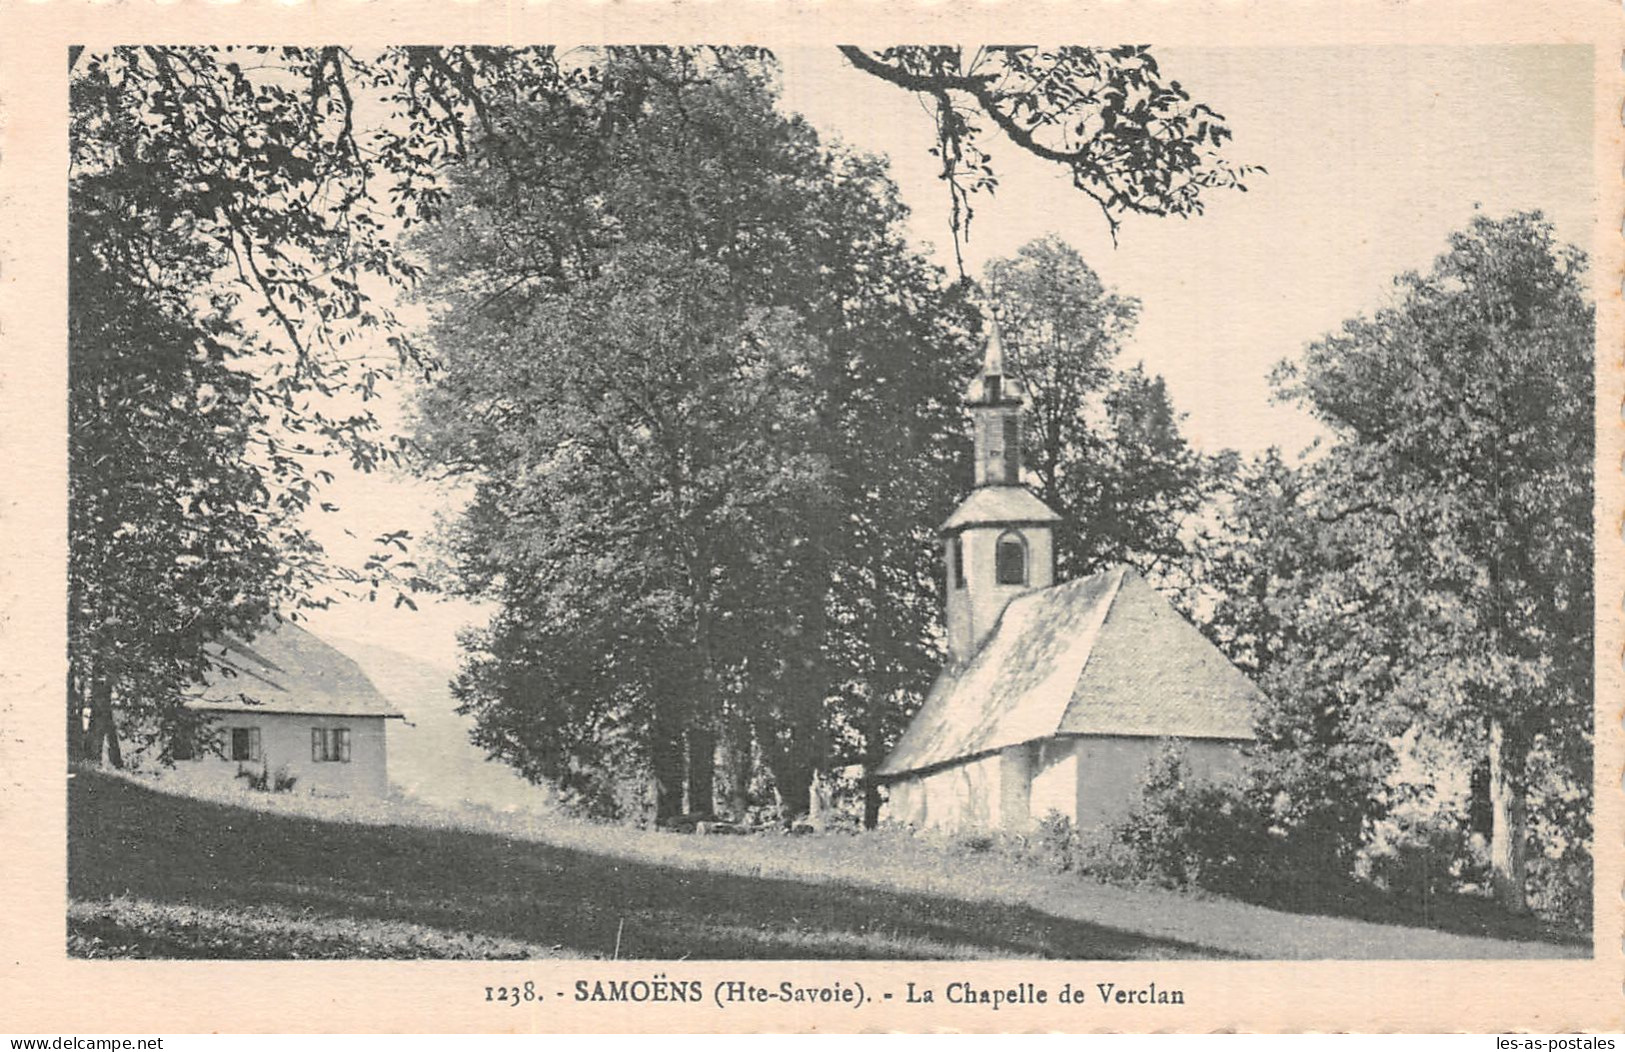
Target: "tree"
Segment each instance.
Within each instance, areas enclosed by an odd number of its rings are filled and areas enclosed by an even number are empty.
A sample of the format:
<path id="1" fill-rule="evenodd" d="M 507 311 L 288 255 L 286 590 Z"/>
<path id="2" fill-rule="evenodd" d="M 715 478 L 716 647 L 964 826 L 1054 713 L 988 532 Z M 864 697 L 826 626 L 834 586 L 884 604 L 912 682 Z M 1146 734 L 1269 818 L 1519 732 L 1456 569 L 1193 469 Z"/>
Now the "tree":
<path id="1" fill-rule="evenodd" d="M 1232 135 L 1220 114 L 1192 98 L 1177 80 L 1165 80 L 1149 46 L 1035 48 L 1030 46 L 989 46 L 972 49 L 948 46 L 899 46 L 874 51 L 846 45 L 840 51 L 857 68 L 927 98 L 935 118 L 942 179 L 948 184 L 956 251 L 972 217 L 971 194 L 998 186 L 990 155 L 983 146 L 982 120 L 990 122 L 1007 141 L 1038 158 L 1067 167 L 1075 187 L 1094 202 L 1116 236 L 1122 215 L 1190 216 L 1202 213 L 1207 196 L 1217 189 L 1245 189 L 1245 179 L 1262 168 L 1228 163 L 1220 148 Z"/>
<path id="2" fill-rule="evenodd" d="M 904 212 L 882 161 L 861 157 L 846 162 L 836 185 L 846 216 L 825 251 L 829 273 L 819 312 L 828 365 L 818 392 L 834 477 L 839 482 L 837 511 L 821 545 L 829 553 L 824 601 L 828 614 L 821 650 L 830 667 L 829 746 L 815 766 L 861 765 L 866 772 L 864 815 L 869 827 L 879 822 L 880 794 L 874 777 L 941 664 L 939 622 L 944 581 L 936 529 L 958 498 L 970 455 L 960 397 L 978 359 L 979 319 L 964 283 L 951 286 L 902 239 Z"/>
<path id="3" fill-rule="evenodd" d="M 70 138 L 70 410 L 70 648 L 67 721 L 72 730 L 87 707 L 94 714 L 87 752 L 121 763 L 120 732 L 157 746 L 161 762 L 207 731 L 181 703 L 183 689 L 210 671 L 207 645 L 224 633 L 247 635 L 277 611 L 323 603 L 328 585 L 375 591 L 390 578 L 406 592 L 423 584 L 382 551 L 359 569 L 330 567 L 300 517 L 315 506 L 327 456 L 367 469 L 393 455 L 393 442 L 380 437 L 368 405 L 384 373 L 349 347 L 382 319 L 362 290 L 366 277 L 410 278 L 366 215 L 353 132 L 330 105 L 348 91 L 333 55 L 298 51 L 126 48 L 103 53 L 73 52 Z M 251 75 L 252 61 L 275 54 L 283 64 Z M 260 297 L 256 320 L 244 296 Z"/>
<path id="4" fill-rule="evenodd" d="M 433 363 L 396 323 L 388 301 L 420 275 L 398 243 L 403 231 L 439 215 L 448 198 L 444 169 L 465 159 L 472 142 L 482 140 L 496 155 L 508 141 L 523 152 L 526 106 L 564 105 L 572 95 L 594 98 L 600 124 L 574 142 L 585 153 L 552 155 L 548 172 L 567 181 L 573 166 L 604 159 L 595 150 L 641 110 L 639 95 L 603 73 L 612 57 L 669 56 L 670 49 L 609 48 L 565 54 L 550 48 L 388 48 L 371 54 L 348 48 L 144 46 L 72 51 L 71 212 L 78 218 L 106 194 L 126 220 L 105 230 L 138 242 L 160 233 L 193 253 L 197 263 L 181 273 L 119 268 L 101 278 L 75 271 L 74 281 L 131 305 L 162 291 L 175 347 L 195 346 L 215 338 L 220 310 L 242 327 L 231 341 L 215 339 L 222 362 L 254 378 L 244 393 L 249 470 L 266 495 L 253 544 L 274 548 L 280 562 L 261 586 L 270 613 L 321 602 L 332 584 L 366 596 L 394 587 L 399 603 L 424 582 L 389 549 L 405 546 L 400 533 L 385 535 L 380 553 L 358 570 L 332 566 L 301 521 L 304 512 L 328 506 L 319 496 L 330 457 L 364 470 L 401 458 L 401 443 L 378 427 L 374 401 L 395 377 L 424 373 Z M 1092 84 L 1115 99 L 1154 89 L 1153 113 L 1172 104 L 1147 54 L 1075 48 L 1041 83 L 983 83 L 980 94 L 1043 114 L 1071 114 L 1056 86 Z M 1123 181 L 1121 142 L 1101 164 L 1118 173 L 1113 208 L 1184 213 L 1193 191 Z M 73 637 L 80 668 L 97 657 L 94 625 L 115 614 L 93 606 L 101 592 L 82 581 Z M 194 591 L 193 623 L 222 629 L 235 623 L 226 591 Z M 105 537 L 83 529 L 70 538 L 83 572 L 114 564 Z M 1189 168 L 1195 182 L 1213 185 L 1198 154 L 1157 148 L 1158 172 Z M 170 639 L 180 665 L 199 675 L 207 662 L 202 634 Z M 721 68 L 767 60 L 760 48 L 694 49 Z M 1000 49 L 1011 68 L 1050 61 L 1034 48 Z M 1137 120 L 1144 106 L 1106 102 L 1115 124 Z M 116 343 L 80 324 L 75 348 Z M 1102 126 L 1076 138 L 1078 148 L 1118 138 Z M 1012 141 L 1044 157 L 1041 138 L 1028 129 Z M 944 128 L 945 142 L 969 142 L 971 128 Z M 1212 123 L 1195 138 L 1216 146 L 1221 137 Z M 577 198 L 562 207 L 589 212 L 596 202 Z M 906 47 L 882 61 L 914 64 Z M 138 369 L 133 355 L 107 367 Z M 135 259 L 126 245 L 105 258 Z M 164 630 L 156 621 L 144 637 L 161 638 Z M 175 716 L 178 704 L 149 698 Z M 225 526 L 215 544 L 232 543 Z M 92 521 L 78 508 L 71 521 Z"/>
<path id="5" fill-rule="evenodd" d="M 1491 857 L 1496 897 L 1511 910 L 1527 908 L 1528 799 L 1554 793 L 1531 782 L 1536 767 L 1577 787 L 1589 786 L 1592 697 L 1592 309 L 1585 298 L 1583 253 L 1555 242 L 1551 225 L 1535 212 L 1498 219 L 1477 216 L 1426 274 L 1401 274 L 1395 303 L 1310 346 L 1301 361 L 1281 367 L 1279 391 L 1309 408 L 1333 434 L 1333 444 L 1294 475 L 1275 464 L 1267 473 L 1293 490 L 1251 500 L 1275 525 L 1257 533 L 1241 565 L 1253 564 L 1263 591 L 1236 592 L 1237 615 L 1220 634 L 1247 651 L 1298 710 L 1329 717 L 1315 738 L 1370 752 L 1414 724 L 1487 760 L 1493 813 Z M 1568 848 L 1583 854 L 1583 828 L 1564 830 Z M 1370 778 L 1363 795 L 1379 808 L 1380 779 Z"/>
<path id="6" fill-rule="evenodd" d="M 1179 421 L 1161 377 L 1147 374 L 1141 364 L 1124 370 L 1115 361 L 1138 319 L 1139 301 L 1108 290 L 1076 250 L 1053 235 L 1024 245 L 1013 258 L 991 261 L 985 283 L 999 315 L 1007 354 L 1032 395 L 1023 442 L 1038 494 L 1062 515 L 1057 538 L 1058 579 L 1087 575 L 1112 562 L 1129 561 L 1155 578 L 1168 576 L 1182 566 L 1188 549 L 1181 529 L 1200 507 L 1221 461 L 1200 457 L 1179 432 Z"/>
<path id="7" fill-rule="evenodd" d="M 815 496 L 819 467 L 802 453 L 808 401 L 795 372 L 803 364 L 799 338 L 780 316 L 737 311 L 713 266 L 629 248 L 606 262 L 602 276 L 547 304 L 523 331 L 524 352 L 494 358 L 453 351 L 444 382 L 424 401 L 430 448 L 481 443 L 481 479 L 455 543 L 467 580 L 501 603 L 500 628 L 484 635 L 486 659 L 465 672 L 458 690 L 497 751 L 540 758 L 521 765 L 562 779 L 572 767 L 590 768 L 603 743 L 581 732 L 615 720 L 655 774 L 659 818 L 675 815 L 684 796 L 682 747 L 687 744 L 690 807 L 708 811 L 712 737 L 721 704 L 722 579 L 763 556 L 763 520 L 789 514 Z M 537 717 L 521 727 L 503 721 L 501 710 L 516 705 Z M 502 400 L 500 415 L 475 412 L 481 398 Z M 516 673 L 527 688 L 520 694 L 505 688 Z M 587 749 L 559 749 L 560 740 L 582 743 Z"/>
<path id="8" fill-rule="evenodd" d="M 186 709 L 167 703 L 206 670 L 202 646 L 226 632 L 249 633 L 269 611 L 279 561 L 267 535 L 271 499 L 247 457 L 259 418 L 249 375 L 230 366 L 239 333 L 226 318 L 229 302 L 217 298 L 202 316 L 210 334 L 201 340 L 191 325 L 198 309 L 158 290 L 135 287 L 126 278 L 131 271 L 183 274 L 199 264 L 189 245 L 159 232 L 121 229 L 131 223 L 112 186 L 100 185 L 82 201 L 71 225 L 69 499 L 69 755 L 125 764 L 113 707 L 117 699 L 127 730 L 139 730 L 164 759 L 197 739 L 203 729 Z M 91 716 L 87 734 L 80 722 L 85 711 Z"/>
<path id="9" fill-rule="evenodd" d="M 600 96 L 530 112 L 527 128 L 460 172 L 449 219 L 424 240 L 432 261 L 430 294 L 447 306 L 435 332 L 445 372 L 424 400 L 422 443 L 441 469 L 478 478 L 478 498 L 454 536 L 460 586 L 503 601 L 502 632 L 580 625 L 587 640 L 639 640 L 663 657 L 646 680 L 624 661 L 622 681 L 590 680 L 597 704 L 618 710 L 666 792 L 656 802 L 661 818 L 676 812 L 676 750 L 657 743 L 668 732 L 685 739 L 688 809 L 711 810 L 710 762 L 719 736 L 736 755 L 758 750 L 791 814 L 805 811 L 811 773 L 827 761 L 832 703 L 894 704 L 897 684 L 876 692 L 870 678 L 898 679 L 895 654 L 925 650 L 918 603 L 874 601 L 871 562 L 907 549 L 903 566 L 918 566 L 923 532 L 949 488 L 917 481 L 951 462 L 952 448 L 935 450 L 964 369 L 939 366 L 945 346 L 966 360 L 951 303 L 932 269 L 906 248 L 898 232 L 902 211 L 878 161 L 823 151 L 808 128 L 776 113 L 764 70 L 686 54 L 617 56 L 600 74 L 639 102 L 612 134 L 601 135 Z M 548 717 L 517 723 L 511 715 L 548 704 L 504 692 L 512 676 L 482 676 L 505 658 L 496 637 L 480 639 L 480 666 L 467 668 L 461 689 L 497 753 L 545 757 L 527 769 L 560 778 L 586 756 L 559 754 Z M 587 470 L 557 451 L 610 443 Z M 651 450 L 622 438 L 643 428 L 679 443 Z M 699 302 L 677 294 L 686 271 L 707 275 Z M 746 352 L 773 346 L 790 356 L 767 371 Z M 857 625 L 852 607 L 870 601 L 878 619 Z M 749 339 L 707 335 L 710 322 L 736 328 Z M 506 651 L 515 660 L 538 660 L 528 640 Z M 673 330 L 673 317 L 697 328 L 702 345 Z M 668 622 L 647 614 L 649 604 L 681 613 Z M 566 568 L 559 548 L 568 544 L 584 561 Z M 553 161 L 561 154 L 581 161 L 564 172 Z M 871 630 L 891 642 L 879 656 Z M 838 648 L 852 664 L 834 668 Z M 593 201 L 590 215 L 568 204 Z"/>
<path id="10" fill-rule="evenodd" d="M 1392 538 L 1369 533 L 1362 522 L 1336 517 L 1322 502 L 1329 492 L 1317 470 L 1324 460 L 1294 466 L 1272 448 L 1241 466 L 1219 489 L 1209 525 L 1197 538 L 1197 589 L 1192 605 L 1206 611 L 1199 626 L 1260 688 L 1267 702 L 1254 718 L 1259 744 L 1249 771 L 1264 813 L 1284 840 L 1296 881 L 1324 881 L 1349 877 L 1368 830 L 1387 811 L 1386 782 L 1395 765 L 1392 739 L 1403 731 L 1387 701 L 1395 688 L 1394 667 L 1386 658 L 1406 646 L 1409 621 L 1371 610 L 1365 575 L 1348 571 L 1347 550 L 1367 545 L 1381 550 Z"/>

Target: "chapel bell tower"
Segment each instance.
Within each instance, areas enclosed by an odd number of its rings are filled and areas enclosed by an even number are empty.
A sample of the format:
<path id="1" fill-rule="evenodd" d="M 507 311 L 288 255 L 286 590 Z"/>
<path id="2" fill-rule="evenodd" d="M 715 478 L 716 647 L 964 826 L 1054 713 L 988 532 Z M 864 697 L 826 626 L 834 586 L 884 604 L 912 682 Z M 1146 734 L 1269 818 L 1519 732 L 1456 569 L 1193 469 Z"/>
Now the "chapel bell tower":
<path id="1" fill-rule="evenodd" d="M 965 393 L 973 429 L 975 466 L 973 491 L 941 527 L 947 576 L 946 622 L 950 663 L 961 664 L 973 657 L 996 625 L 1006 605 L 1016 596 L 1054 584 L 1053 524 L 1061 518 L 1022 484 L 1021 432 L 1026 393 L 1021 381 L 1007 374 L 998 323 L 990 317 L 984 366 Z"/>

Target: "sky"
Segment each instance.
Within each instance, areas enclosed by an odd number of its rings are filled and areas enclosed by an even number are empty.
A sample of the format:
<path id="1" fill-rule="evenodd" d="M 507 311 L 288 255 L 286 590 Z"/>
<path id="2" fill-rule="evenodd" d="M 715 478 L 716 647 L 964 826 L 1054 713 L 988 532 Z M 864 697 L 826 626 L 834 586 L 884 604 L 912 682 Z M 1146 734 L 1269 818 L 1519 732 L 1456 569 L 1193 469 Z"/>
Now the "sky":
<path id="1" fill-rule="evenodd" d="M 1479 204 L 1491 215 L 1539 207 L 1569 241 L 1589 238 L 1592 211 L 1591 50 L 1587 47 L 1459 48 L 1370 47 L 1156 49 L 1162 72 L 1225 115 L 1236 136 L 1226 149 L 1233 162 L 1264 166 L 1245 193 L 1216 193 L 1204 215 L 1189 220 L 1131 216 L 1123 222 L 1117 247 L 1093 202 L 1071 187 L 1066 172 L 988 137 L 1001 186 L 978 200 L 965 262 L 971 272 L 1051 231 L 1075 246 L 1109 286 L 1142 300 L 1142 320 L 1123 357 L 1164 375 L 1193 442 L 1205 450 L 1296 450 L 1316 435 L 1313 423 L 1293 407 L 1271 405 L 1267 377 L 1272 366 L 1347 319 L 1385 304 L 1396 273 L 1426 268 Z M 947 193 L 936 173 L 931 122 L 912 96 L 851 68 L 832 50 L 783 52 L 785 104 L 860 150 L 889 154 L 919 242 L 934 242 L 943 265 L 952 265 Z"/>
<path id="2" fill-rule="evenodd" d="M 1115 247 L 1101 214 L 1061 170 L 987 137 L 1000 188 L 979 198 L 964 258 L 970 272 L 1044 234 L 1056 233 L 1076 247 L 1109 287 L 1142 301 L 1141 323 L 1119 360 L 1164 375 L 1189 439 L 1202 450 L 1300 451 L 1319 431 L 1298 407 L 1272 403 L 1267 377 L 1273 366 L 1348 319 L 1388 304 L 1395 274 L 1427 267 L 1478 208 L 1491 215 L 1538 208 L 1556 223 L 1559 237 L 1586 246 L 1593 233 L 1592 54 L 1590 47 L 1360 47 L 1155 49 L 1163 72 L 1225 116 L 1236 137 L 1226 147 L 1232 162 L 1263 166 L 1246 193 L 1220 192 L 1201 216 L 1186 220 L 1131 216 L 1124 220 Z M 914 96 L 850 68 L 833 48 L 781 50 L 784 109 L 801 113 L 824 135 L 866 152 L 887 155 L 911 216 L 911 233 L 945 267 L 953 266 L 948 199 L 932 157 L 933 125 Z M 423 535 L 449 498 L 427 486 L 387 476 L 341 479 L 333 493 L 345 513 L 311 525 L 337 555 L 361 552 L 343 527 L 364 538 L 403 526 Z M 456 656 L 451 625 L 472 615 L 462 604 L 428 604 L 420 613 L 344 606 L 312 620 L 327 635 L 402 646 L 447 662 Z"/>

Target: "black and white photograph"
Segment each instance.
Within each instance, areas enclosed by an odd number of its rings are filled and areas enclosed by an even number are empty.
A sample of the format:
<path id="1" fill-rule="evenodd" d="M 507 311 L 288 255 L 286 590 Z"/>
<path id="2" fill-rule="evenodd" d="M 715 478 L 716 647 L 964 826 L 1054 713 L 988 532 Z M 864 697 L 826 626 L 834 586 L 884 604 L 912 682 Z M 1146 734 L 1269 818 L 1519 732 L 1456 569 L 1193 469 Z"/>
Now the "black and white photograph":
<path id="1" fill-rule="evenodd" d="M 749 47 L 413 48 L 123 47 L 70 54 L 69 952 L 89 957 L 1067 958 L 1514 957 L 1591 953 L 1592 319 L 1584 250 L 1590 122 L 1563 120 L 1568 94 L 1590 90 L 1585 49 L 1385 49 L 1370 53 L 939 45 L 775 51 Z M 1268 213 L 1301 207 L 1307 231 L 1295 242 Z"/>
<path id="2" fill-rule="evenodd" d="M 1585 40 L 1302 42 L 1248 41 L 833 43 L 738 34 L 634 43 L 317 42 L 299 32 L 238 38 L 87 35 L 59 50 L 65 271 L 65 390 L 39 385 L 40 421 L 62 419 L 62 489 L 36 488 L 63 529 L 62 657 L 40 695 L 65 830 L 60 953 L 83 980 L 130 962 L 507 961 L 474 973 L 484 1006 L 607 1012 L 819 999 L 929 1030 L 932 1004 L 1013 1012 L 1069 994 L 1100 1028 L 1113 1002 L 1179 1018 L 1199 976 L 1243 962 L 1514 962 L 1553 977 L 1615 945 L 1595 861 L 1619 835 L 1598 824 L 1603 755 L 1598 626 L 1620 603 L 1601 586 L 1598 545 L 1619 542 L 1600 473 L 1598 306 L 1619 275 L 1599 274 L 1598 51 Z M 704 962 L 754 962 L 738 986 Z"/>

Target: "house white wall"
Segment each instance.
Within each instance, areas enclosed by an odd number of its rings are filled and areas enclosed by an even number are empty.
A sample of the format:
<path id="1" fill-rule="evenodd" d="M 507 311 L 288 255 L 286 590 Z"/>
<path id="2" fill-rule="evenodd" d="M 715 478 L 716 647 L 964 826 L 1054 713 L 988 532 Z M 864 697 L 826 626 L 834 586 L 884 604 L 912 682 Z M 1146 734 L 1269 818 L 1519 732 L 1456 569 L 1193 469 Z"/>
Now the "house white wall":
<path id="1" fill-rule="evenodd" d="M 385 718 L 377 716 L 327 716 L 253 712 L 220 712 L 213 723 L 226 758 L 204 751 L 191 761 L 177 761 L 174 773 L 178 777 L 230 784 L 236 781 L 238 770 L 269 771 L 273 779 L 282 770 L 297 778 L 292 792 L 322 795 L 383 796 L 388 788 Z M 351 746 L 349 762 L 312 761 L 311 729 L 349 729 Z M 256 727 L 260 729 L 261 761 L 238 761 L 230 759 L 231 729 Z"/>
<path id="2" fill-rule="evenodd" d="M 1068 818 L 1080 829 L 1095 829 L 1123 819 L 1140 800 L 1148 767 L 1167 739 L 1120 736 L 1085 736 L 1072 738 L 1053 738 L 953 764 L 925 774 L 904 778 L 891 784 L 884 817 L 890 821 L 947 832 L 1029 828 L 1054 810 Z M 1191 784 L 1227 781 L 1240 775 L 1243 757 L 1238 743 L 1205 739 L 1185 739 L 1186 766 Z"/>

